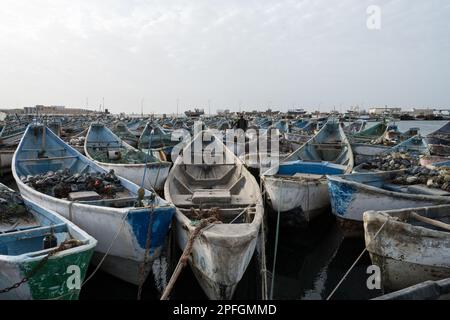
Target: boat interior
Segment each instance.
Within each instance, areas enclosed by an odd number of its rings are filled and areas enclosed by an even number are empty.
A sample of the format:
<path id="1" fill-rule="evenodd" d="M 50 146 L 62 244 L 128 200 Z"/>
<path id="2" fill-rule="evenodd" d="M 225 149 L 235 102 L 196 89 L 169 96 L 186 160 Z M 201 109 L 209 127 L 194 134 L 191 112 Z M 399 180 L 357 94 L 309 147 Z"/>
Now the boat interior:
<path id="1" fill-rule="evenodd" d="M 50 171 L 55 171 L 67 169 L 72 173 L 82 174 L 87 173 L 97 173 L 100 169 L 82 156 L 74 150 L 70 149 L 51 132 L 47 127 L 42 135 L 43 126 L 30 127 L 31 132 L 24 138 L 20 149 L 17 153 L 16 160 L 16 169 L 19 176 L 37 175 L 44 174 Z M 125 191 L 117 192 L 115 198 L 107 198 L 99 200 L 79 201 L 79 202 L 93 205 L 113 207 L 131 207 L 135 206 L 137 198 L 137 186 L 132 185 L 128 185 L 122 181 Z M 144 199 L 150 199 L 151 195 L 149 191 Z"/>
<path id="2" fill-rule="evenodd" d="M 241 163 L 219 164 L 189 164 L 181 163 L 174 166 L 172 178 L 169 182 L 169 188 L 172 200 L 176 207 L 186 216 L 192 220 L 197 220 L 200 218 L 199 213 L 203 212 L 203 215 L 208 215 L 208 211 L 217 213 L 223 223 L 249 223 L 253 220 L 256 210 L 255 205 L 258 201 L 256 195 L 259 194 L 259 189 L 250 181 L 248 171 L 246 175 L 244 171 L 245 169 Z"/>
<path id="3" fill-rule="evenodd" d="M 436 206 L 420 208 L 410 209 L 402 209 L 402 210 L 387 212 L 391 216 L 397 218 L 401 221 L 408 223 L 414 226 L 421 227 L 438 231 L 445 231 L 450 233 L 450 205 L 442 205 L 440 206 Z M 440 226 L 439 222 L 442 223 L 447 224 L 447 226 Z M 439 223 L 434 223 L 437 221 Z M 429 219 L 434 221 L 427 220 Z"/>
<path id="4" fill-rule="evenodd" d="M 180 142 L 177 140 L 172 142 L 172 137 L 170 132 L 165 130 L 159 126 L 155 126 L 149 123 L 144 130 L 141 136 L 139 141 L 139 145 L 140 149 L 148 149 L 150 144 L 150 148 L 153 149 L 161 148 L 172 147 L 178 144 Z M 153 129 L 153 134 L 152 132 Z"/>
<path id="5" fill-rule="evenodd" d="M 394 179 L 399 176 L 403 174 L 403 171 L 393 171 L 389 172 L 385 172 L 381 174 L 379 173 L 375 175 L 371 173 L 355 173 L 351 175 L 345 176 L 341 176 L 344 180 L 354 181 L 366 185 L 383 189 L 389 191 L 401 193 L 418 195 L 435 196 L 450 196 L 450 192 L 444 190 L 433 188 L 428 187 L 424 184 L 403 185 L 394 183 Z"/>
<path id="6" fill-rule="evenodd" d="M 302 147 L 287 158 L 287 161 L 293 161 L 300 160 L 310 162 L 327 162 L 345 166 L 349 165 L 352 157 L 351 152 L 352 152 L 346 140 L 341 128 L 335 128 L 340 125 L 337 123 L 328 123 L 316 136 Z"/>
<path id="7" fill-rule="evenodd" d="M 369 142 L 380 137 L 381 136 L 386 132 L 387 128 L 386 124 L 384 123 L 378 123 L 376 125 L 366 129 L 358 133 L 351 136 L 351 140 L 354 142 Z"/>
<path id="8" fill-rule="evenodd" d="M 92 124 L 86 138 L 86 145 L 89 156 L 100 162 L 115 163 L 129 163 L 121 159 L 124 157 L 132 157 L 132 160 L 139 163 L 152 162 L 157 162 L 158 160 L 151 153 L 147 154 L 137 149 L 131 148 L 124 145 L 122 140 L 116 136 L 108 129 L 102 125 L 98 125 Z"/>
<path id="9" fill-rule="evenodd" d="M 69 232 L 67 224 L 55 216 L 40 208 L 30 204 L 26 206 L 22 204 L 27 213 L 10 217 L 9 221 L 0 221 L 0 255 L 4 255 L 15 256 L 27 253 L 36 253 L 36 256 L 41 255 L 43 250 L 58 246 L 64 241 L 68 239 L 80 238 L 80 236 Z M 44 239 L 50 235 L 53 235 L 56 239 L 55 245 L 47 248 L 43 247 Z"/>

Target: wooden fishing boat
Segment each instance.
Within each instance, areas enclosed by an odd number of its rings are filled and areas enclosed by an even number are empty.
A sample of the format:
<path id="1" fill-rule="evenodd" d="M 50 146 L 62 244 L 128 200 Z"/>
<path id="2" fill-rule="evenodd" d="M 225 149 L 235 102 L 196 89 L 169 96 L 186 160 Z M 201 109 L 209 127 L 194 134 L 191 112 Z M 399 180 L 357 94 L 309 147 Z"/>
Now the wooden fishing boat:
<path id="1" fill-rule="evenodd" d="M 13 156 L 15 151 L 15 147 L 0 147 L 0 176 L 11 172 L 11 165 Z"/>
<path id="2" fill-rule="evenodd" d="M 401 290 L 389 293 L 373 299 L 374 300 L 450 300 L 450 278 L 436 281 L 426 281 Z"/>
<path id="3" fill-rule="evenodd" d="M 127 127 L 131 133 L 135 135 L 138 139 L 140 137 L 144 129 L 145 129 L 146 123 L 144 120 L 140 119 L 135 119 L 127 123 Z"/>
<path id="4" fill-rule="evenodd" d="M 412 128 L 403 133 L 399 131 L 397 126 L 393 124 L 387 126 L 383 123 L 379 123 L 374 127 L 365 130 L 359 134 L 353 135 L 350 139 L 355 158 L 355 162 L 357 165 L 371 160 L 377 156 L 392 152 L 409 152 L 417 154 L 429 154 L 429 147 L 418 133 L 418 129 Z M 380 132 L 385 127 L 385 131 L 378 138 L 374 138 L 375 134 Z M 367 135 L 363 132 L 370 132 Z"/>
<path id="5" fill-rule="evenodd" d="M 140 136 L 138 145 L 140 150 L 146 153 L 150 152 L 153 155 L 163 161 L 171 158 L 171 154 L 173 147 L 180 143 L 178 140 L 172 140 L 172 135 L 170 131 L 167 131 L 160 126 L 152 122 L 148 122 L 141 136 Z"/>
<path id="6" fill-rule="evenodd" d="M 177 208 L 176 219 L 176 235 L 179 246 L 184 249 L 201 219 L 214 217 L 221 222 L 203 230 L 202 234 L 194 240 L 192 254 L 188 260 L 199 283 L 208 297 L 212 299 L 231 299 L 237 286 L 243 275 L 253 255 L 264 213 L 263 203 L 259 187 L 255 179 L 245 168 L 242 162 L 216 137 L 212 135 L 212 141 L 207 142 L 201 137 L 209 131 L 205 131 L 197 135 L 192 143 L 183 150 L 184 155 L 177 158 L 165 184 L 165 196 L 167 200 L 173 202 Z M 215 155 L 222 156 L 229 161 L 217 160 L 213 162 L 204 163 L 204 156 L 212 151 Z M 200 165 L 191 159 L 200 159 Z"/>
<path id="7" fill-rule="evenodd" d="M 423 166 L 431 166 L 437 163 L 445 162 L 450 161 L 450 157 L 446 156 L 437 156 L 429 155 L 425 155 L 421 157 L 420 158 L 420 165 Z"/>
<path id="8" fill-rule="evenodd" d="M 22 195 L 31 201 L 40 203 L 45 209 L 55 211 L 71 221 L 96 238 L 98 242 L 93 258 L 94 264 L 106 257 L 100 267 L 105 271 L 125 281 L 138 285 L 148 274 L 150 265 L 142 271 L 141 267 L 147 255 L 147 231 L 151 225 L 151 245 L 148 251 L 148 262 L 159 256 L 167 234 L 175 208 L 151 191 L 139 192 L 139 186 L 121 177 L 116 178 L 122 190 L 118 191 L 113 197 L 100 195 L 93 192 L 75 192 L 62 197 L 39 191 L 33 186 L 26 182 L 29 176 L 44 175 L 50 178 L 61 170 L 68 170 L 72 175 L 67 179 L 90 179 L 94 176 L 111 174 L 97 164 L 83 156 L 54 134 L 47 128 L 39 124 L 32 124 L 27 129 L 14 155 L 12 166 L 13 176 Z M 105 191 L 111 190 L 111 185 L 105 185 Z M 42 180 L 42 186 L 48 185 Z M 96 186 L 99 179 L 95 179 Z M 103 185 L 99 180 L 98 185 Z"/>
<path id="9" fill-rule="evenodd" d="M 404 141 L 390 148 L 386 151 L 384 153 L 400 152 L 405 153 L 416 156 L 424 155 L 428 155 L 430 154 L 429 149 L 429 147 L 422 137 L 420 135 L 416 135 L 412 137 L 411 137 Z"/>
<path id="10" fill-rule="evenodd" d="M 366 124 L 367 126 L 367 122 L 362 120 L 358 120 L 353 122 L 344 127 L 344 132 L 348 135 L 357 134 L 365 130 Z"/>
<path id="11" fill-rule="evenodd" d="M 134 148 L 123 141 L 104 125 L 97 123 L 92 123 L 89 129 L 85 140 L 84 151 L 87 157 L 95 162 L 102 167 L 108 170 L 114 170 L 115 173 L 125 178 L 138 185 L 144 183 L 143 187 L 150 190 L 162 191 L 171 166 L 171 162 L 165 162 L 161 161 L 150 154 L 145 154 L 144 152 Z"/>
<path id="12" fill-rule="evenodd" d="M 428 188 L 426 185 L 398 185 L 393 183 L 394 179 L 405 174 L 405 170 L 398 170 L 394 171 L 362 173 L 328 176 L 328 188 L 330 195 L 332 210 L 347 237 L 355 237 L 362 236 L 363 222 L 363 212 L 371 210 L 376 210 L 380 211 L 385 210 L 430 206 L 450 203 L 450 193 L 439 189 Z"/>
<path id="13" fill-rule="evenodd" d="M 358 133 L 349 136 L 349 140 L 353 143 L 360 143 L 369 142 L 375 139 L 377 139 L 381 136 L 386 132 L 387 126 L 385 122 L 380 122 L 375 125 L 368 128 Z"/>
<path id="14" fill-rule="evenodd" d="M 92 237 L 69 221 L 57 214 L 44 208 L 40 205 L 27 199 L 22 199 L 20 195 L 0 183 L 0 300 L 9 299 L 19 300 L 56 299 L 78 299 L 80 290 L 75 287 L 69 286 L 74 267 L 78 268 L 81 284 L 84 279 L 97 241 Z M 25 278 L 29 278 L 16 288 L 3 292 L 2 290 L 20 282 Z M 58 247 L 58 252 L 53 253 L 45 263 L 46 257 Z"/>
<path id="15" fill-rule="evenodd" d="M 71 147 L 75 149 L 83 155 L 85 155 L 84 146 L 86 137 L 88 130 L 88 128 L 86 128 L 86 129 L 79 133 L 69 138 L 64 138 L 63 140 L 71 146 Z"/>
<path id="16" fill-rule="evenodd" d="M 408 154 L 409 157 L 418 158 L 421 156 L 425 156 L 425 157 L 429 155 L 429 149 L 423 138 L 419 134 L 393 147 L 387 149 L 383 152 L 376 156 L 379 159 L 389 155 L 396 153 Z M 365 169 L 367 163 L 362 163 L 356 166 L 355 166 L 353 171 L 354 173 L 361 172 L 372 172 L 375 170 L 369 169 L 370 170 Z M 420 161 L 422 164 L 422 157 Z M 379 169 L 378 171 L 384 171 Z"/>
<path id="17" fill-rule="evenodd" d="M 398 290 L 429 280 L 440 280 L 450 277 L 450 220 L 450 205 L 427 207 L 413 207 L 406 209 L 383 211 L 369 211 L 364 213 L 364 224 L 366 248 L 370 254 L 373 264 L 381 267 L 381 277 L 383 289 L 387 291 Z"/>
<path id="18" fill-rule="evenodd" d="M 111 131 L 122 140 L 129 145 L 135 148 L 137 148 L 139 139 L 130 131 L 124 122 L 118 122 L 112 126 Z"/>
<path id="19" fill-rule="evenodd" d="M 26 124 L 16 123 L 9 123 L 5 125 L 0 133 L 0 146 L 1 144 L 9 146 L 16 145 L 18 144 L 18 143 L 21 139 L 26 128 Z"/>
<path id="20" fill-rule="evenodd" d="M 279 166 L 275 166 L 263 173 L 261 177 L 270 200 L 271 206 L 275 211 L 286 212 L 294 210 L 307 221 L 324 212 L 330 205 L 326 175 L 350 173 L 354 165 L 353 156 L 351 147 L 342 128 L 337 121 L 329 120 L 322 128 L 317 135 L 300 148 L 285 159 Z"/>
<path id="21" fill-rule="evenodd" d="M 430 146 L 430 150 L 432 155 L 446 156 L 450 156 L 450 122 L 447 122 L 444 126 L 432 133 L 426 136 L 426 141 Z"/>

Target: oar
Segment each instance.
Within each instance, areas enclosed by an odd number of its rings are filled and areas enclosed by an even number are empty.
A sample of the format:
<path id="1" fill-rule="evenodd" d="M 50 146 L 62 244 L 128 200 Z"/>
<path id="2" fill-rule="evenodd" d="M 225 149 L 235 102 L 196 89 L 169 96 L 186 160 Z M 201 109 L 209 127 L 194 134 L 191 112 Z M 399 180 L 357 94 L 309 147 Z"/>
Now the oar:
<path id="1" fill-rule="evenodd" d="M 411 212 L 410 215 L 411 217 L 416 219 L 417 220 L 434 226 L 445 230 L 450 231 L 450 225 L 436 220 L 421 216 L 415 212 Z"/>

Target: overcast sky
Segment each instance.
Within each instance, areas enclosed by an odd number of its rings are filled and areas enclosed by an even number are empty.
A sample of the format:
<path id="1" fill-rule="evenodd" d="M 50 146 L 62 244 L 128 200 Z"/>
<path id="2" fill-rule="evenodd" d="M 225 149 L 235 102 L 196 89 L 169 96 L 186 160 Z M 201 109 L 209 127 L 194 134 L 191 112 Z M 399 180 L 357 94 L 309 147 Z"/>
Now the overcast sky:
<path id="1" fill-rule="evenodd" d="M 40 104 L 74 106 L 85 106 L 87 97 L 90 106 L 98 108 L 104 96 L 106 107 L 113 111 L 139 112 L 142 98 L 145 112 L 167 113 L 176 112 L 176 102 L 179 97 L 180 112 L 196 106 L 207 108 L 209 99 L 212 111 L 228 107 L 232 110 L 276 107 L 285 110 L 294 106 L 344 109 L 348 105 L 446 106 L 450 108 L 450 0 L 285 0 L 190 0 L 182 1 L 160 0 L 2 0 L 0 4 L 0 107 L 19 107 Z M 381 30 L 368 30 L 366 23 L 368 5 L 381 6 Z"/>

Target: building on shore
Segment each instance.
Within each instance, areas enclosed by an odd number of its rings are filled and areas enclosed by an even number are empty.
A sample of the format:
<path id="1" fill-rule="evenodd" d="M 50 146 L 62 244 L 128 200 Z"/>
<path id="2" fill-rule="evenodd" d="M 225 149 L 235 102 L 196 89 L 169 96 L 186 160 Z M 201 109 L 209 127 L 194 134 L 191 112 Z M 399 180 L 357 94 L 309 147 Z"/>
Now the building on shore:
<path id="1" fill-rule="evenodd" d="M 421 116 L 431 116 L 433 115 L 435 110 L 434 109 L 426 108 L 427 109 L 421 108 L 413 108 L 411 114 L 416 117 Z"/>
<path id="2" fill-rule="evenodd" d="M 387 107 L 377 107 L 369 108 L 368 112 L 369 112 L 370 115 L 390 115 L 402 113 L 401 112 L 402 109 L 399 107 L 389 107 L 385 106 Z"/>
<path id="3" fill-rule="evenodd" d="M 24 107 L 23 109 L 23 113 L 26 114 L 35 114 L 58 115 L 79 115 L 83 114 L 94 113 L 94 111 L 86 109 L 78 108 L 68 108 L 64 106 L 51 106 L 37 105 L 33 107 Z"/>

